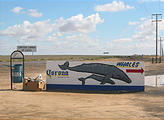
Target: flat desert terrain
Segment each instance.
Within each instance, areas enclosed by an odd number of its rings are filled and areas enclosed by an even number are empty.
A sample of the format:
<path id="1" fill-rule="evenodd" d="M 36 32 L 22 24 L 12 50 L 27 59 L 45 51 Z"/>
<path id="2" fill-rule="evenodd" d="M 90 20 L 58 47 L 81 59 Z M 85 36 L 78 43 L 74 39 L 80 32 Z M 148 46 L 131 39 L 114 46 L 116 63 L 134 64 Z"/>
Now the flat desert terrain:
<path id="1" fill-rule="evenodd" d="M 146 86 L 145 91 L 146 92 L 127 93 L 113 92 L 114 93 L 108 92 L 100 93 L 86 92 L 82 92 L 64 91 L 66 92 L 58 91 L 49 92 L 45 91 L 37 91 L 39 92 L 31 91 L 22 91 L 21 88 L 11 91 L 10 88 L 10 69 L 5 65 L 8 65 L 8 62 L 0 62 L 0 120 L 10 120 L 8 119 L 15 120 L 164 120 L 164 87 L 150 87 Z M 46 63 L 45 61 L 36 61 L 32 62 L 25 62 L 25 76 L 31 77 L 35 77 L 39 74 L 42 74 L 44 80 L 45 79 Z M 145 61 L 145 75 L 153 75 L 164 74 L 164 63 L 159 64 L 155 64 Z"/>

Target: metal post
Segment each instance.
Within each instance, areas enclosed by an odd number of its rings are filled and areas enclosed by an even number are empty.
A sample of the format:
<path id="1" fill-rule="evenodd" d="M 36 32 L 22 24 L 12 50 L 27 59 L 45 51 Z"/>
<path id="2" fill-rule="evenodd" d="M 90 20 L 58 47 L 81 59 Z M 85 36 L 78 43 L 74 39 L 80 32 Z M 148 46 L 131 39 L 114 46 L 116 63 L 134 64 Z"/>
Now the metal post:
<path id="1" fill-rule="evenodd" d="M 158 57 L 157 59 L 158 56 L 158 21 L 162 21 L 160 20 L 158 20 L 158 16 L 162 16 L 162 14 L 152 14 L 152 16 L 155 16 L 155 20 L 152 20 L 152 22 L 156 22 L 156 64 L 157 62 Z"/>
<path id="2" fill-rule="evenodd" d="M 152 65 L 154 62 L 154 58 L 152 56 Z"/>
<path id="3" fill-rule="evenodd" d="M 160 58 L 161 56 L 161 36 L 160 38 Z"/>
<path id="4" fill-rule="evenodd" d="M 24 81 L 24 54 L 23 56 L 23 83 Z"/>
<path id="5" fill-rule="evenodd" d="M 163 55 L 162 50 L 163 50 L 162 45 L 162 40 L 163 42 L 162 38 L 164 37 L 160 37 L 160 59 L 163 59 L 162 58 L 162 53 Z M 163 60 L 161 60 L 161 61 L 162 61 Z"/>
<path id="6" fill-rule="evenodd" d="M 158 79 L 156 74 L 156 88 L 158 85 L 158 81 L 157 83 Z"/>
<path id="7" fill-rule="evenodd" d="M 156 13 L 156 62 L 157 64 L 157 60 L 158 50 L 158 17 Z"/>
<path id="8" fill-rule="evenodd" d="M 12 89 L 12 82 L 13 84 L 12 75 L 12 58 L 10 56 L 10 69 L 11 81 L 11 91 Z"/>
<path id="9" fill-rule="evenodd" d="M 161 63 L 161 36 L 160 39 L 160 59 L 159 63 Z"/>

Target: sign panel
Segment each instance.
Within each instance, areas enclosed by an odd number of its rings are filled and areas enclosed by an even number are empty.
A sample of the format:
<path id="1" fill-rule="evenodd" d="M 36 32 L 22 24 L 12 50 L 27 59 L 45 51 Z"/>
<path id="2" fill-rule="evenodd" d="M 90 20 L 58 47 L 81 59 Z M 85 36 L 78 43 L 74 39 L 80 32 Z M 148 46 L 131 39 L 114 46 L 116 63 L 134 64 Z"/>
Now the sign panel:
<path id="1" fill-rule="evenodd" d="M 36 52 L 37 50 L 36 46 L 17 46 L 17 50 L 24 52 Z"/>
<path id="2" fill-rule="evenodd" d="M 113 62 L 106 61 L 98 62 L 86 62 L 78 61 L 74 62 L 64 61 L 47 61 L 46 75 L 47 83 L 47 90 L 58 89 L 77 89 L 98 90 L 126 90 L 143 91 L 144 89 L 144 67 L 143 62 L 137 61 L 131 61 L 121 62 L 123 61 Z"/>

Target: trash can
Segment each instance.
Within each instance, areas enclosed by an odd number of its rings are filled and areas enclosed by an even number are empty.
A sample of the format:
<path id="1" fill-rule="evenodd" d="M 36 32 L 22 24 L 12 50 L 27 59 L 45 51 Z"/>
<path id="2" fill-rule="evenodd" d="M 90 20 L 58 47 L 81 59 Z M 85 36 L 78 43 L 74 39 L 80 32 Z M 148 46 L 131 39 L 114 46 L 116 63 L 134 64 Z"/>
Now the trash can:
<path id="1" fill-rule="evenodd" d="M 13 83 L 21 83 L 23 80 L 23 65 L 21 64 L 16 64 L 12 66 L 12 75 Z"/>

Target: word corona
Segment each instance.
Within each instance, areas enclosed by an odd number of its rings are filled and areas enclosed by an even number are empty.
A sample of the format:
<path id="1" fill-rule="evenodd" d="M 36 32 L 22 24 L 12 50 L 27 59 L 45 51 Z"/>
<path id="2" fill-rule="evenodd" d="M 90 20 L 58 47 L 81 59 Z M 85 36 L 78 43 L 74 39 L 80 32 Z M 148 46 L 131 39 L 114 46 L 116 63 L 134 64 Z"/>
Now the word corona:
<path id="1" fill-rule="evenodd" d="M 50 78 L 54 76 L 65 77 L 69 76 L 68 75 L 68 71 L 57 71 L 49 70 L 49 68 L 46 72 L 46 73 Z"/>

